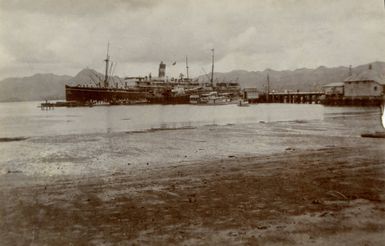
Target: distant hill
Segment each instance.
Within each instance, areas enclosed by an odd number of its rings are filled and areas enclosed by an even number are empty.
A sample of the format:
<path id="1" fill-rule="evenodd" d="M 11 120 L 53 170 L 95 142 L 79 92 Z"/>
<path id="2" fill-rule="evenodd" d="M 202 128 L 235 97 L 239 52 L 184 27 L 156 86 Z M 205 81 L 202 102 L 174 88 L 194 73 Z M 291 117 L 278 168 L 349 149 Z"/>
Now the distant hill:
<path id="1" fill-rule="evenodd" d="M 98 72 L 92 69 L 88 68 L 81 70 L 76 76 L 72 78 L 68 81 L 67 82 L 68 85 L 76 85 L 80 84 L 81 85 L 85 84 L 92 85 L 97 85 L 99 82 L 104 81 L 104 74 Z M 109 78 L 109 82 L 112 86 L 116 83 L 120 84 L 118 85 L 123 85 L 125 80 L 117 76 L 114 76 Z"/>
<path id="2" fill-rule="evenodd" d="M 322 66 L 315 69 L 304 68 L 293 70 L 276 71 L 271 69 L 267 69 L 263 71 L 254 71 L 236 70 L 225 73 L 214 73 L 215 82 L 228 81 L 238 81 L 242 88 L 251 87 L 256 87 L 260 90 L 265 90 L 267 85 L 267 74 L 269 74 L 270 82 L 270 88 L 278 91 L 285 90 L 292 90 L 309 91 L 320 90 L 323 85 L 334 82 L 341 82 L 349 76 L 349 67 L 340 66 L 340 67 L 329 68 Z M 372 65 L 373 69 L 385 74 L 385 62 L 373 62 Z M 369 64 L 365 64 L 352 68 L 353 74 L 359 73 L 364 70 L 368 69 Z M 202 75 L 198 77 L 200 81 L 207 81 L 207 75 Z"/>
<path id="3" fill-rule="evenodd" d="M 225 73 L 214 73 L 215 82 L 230 81 L 238 81 L 242 88 L 251 87 L 256 87 L 260 90 L 266 90 L 267 81 L 267 74 L 269 74 L 270 82 L 270 88 L 276 90 L 294 90 L 307 91 L 320 90 L 322 86 L 328 83 L 343 81 L 349 74 L 349 68 L 343 66 L 331 68 L 322 66 L 315 69 L 302 68 L 294 70 L 276 71 L 271 69 L 267 69 L 263 71 L 254 71 L 236 70 Z M 8 78 L 0 81 L 0 101 L 18 101 L 41 100 L 56 100 L 65 98 L 65 84 L 77 85 L 80 84 L 90 84 L 95 85 L 104 79 L 104 75 L 92 69 L 87 68 L 82 70 L 74 77 L 65 75 L 43 74 L 36 74 L 30 77 L 14 78 Z M 372 69 L 385 74 L 385 62 L 373 62 Z M 356 67 L 352 68 L 353 74 L 358 73 L 369 68 L 367 63 Z M 123 86 L 124 80 L 116 76 L 110 80 L 111 85 L 117 83 Z M 202 75 L 197 78 L 201 81 L 207 81 L 207 75 Z"/>
<path id="4" fill-rule="evenodd" d="M 104 75 L 88 68 L 82 70 L 74 77 L 65 75 L 43 74 L 37 74 L 28 77 L 14 78 L 8 78 L 0 81 L 0 101 L 25 101 L 40 100 L 38 101 L 47 100 L 60 100 L 65 99 L 65 84 L 73 85 L 94 84 L 104 79 Z M 110 81 L 114 83 L 124 83 L 123 79 L 114 76 Z"/>
<path id="5" fill-rule="evenodd" d="M 50 100 L 64 98 L 64 85 L 68 80 L 72 78 L 71 76 L 62 75 L 62 76 L 51 74 L 37 74 L 28 77 L 16 78 L 8 78 L 0 81 L 0 101 L 20 101 L 43 100 L 47 99 Z"/>

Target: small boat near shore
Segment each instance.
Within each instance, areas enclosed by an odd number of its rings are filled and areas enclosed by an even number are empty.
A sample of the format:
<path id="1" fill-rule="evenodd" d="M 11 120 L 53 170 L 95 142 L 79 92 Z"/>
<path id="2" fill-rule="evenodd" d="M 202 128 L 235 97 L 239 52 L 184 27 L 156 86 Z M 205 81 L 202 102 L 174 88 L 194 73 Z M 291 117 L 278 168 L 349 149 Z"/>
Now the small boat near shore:
<path id="1" fill-rule="evenodd" d="M 385 132 L 375 132 L 373 133 L 367 133 L 361 134 L 361 137 L 372 138 L 385 138 Z"/>
<path id="2" fill-rule="evenodd" d="M 94 104 L 90 102 L 86 101 L 85 102 L 77 101 L 65 101 L 49 102 L 46 100 L 45 102 L 41 103 L 39 107 L 42 109 L 52 109 L 56 107 L 90 107 L 98 105 L 99 104 Z"/>

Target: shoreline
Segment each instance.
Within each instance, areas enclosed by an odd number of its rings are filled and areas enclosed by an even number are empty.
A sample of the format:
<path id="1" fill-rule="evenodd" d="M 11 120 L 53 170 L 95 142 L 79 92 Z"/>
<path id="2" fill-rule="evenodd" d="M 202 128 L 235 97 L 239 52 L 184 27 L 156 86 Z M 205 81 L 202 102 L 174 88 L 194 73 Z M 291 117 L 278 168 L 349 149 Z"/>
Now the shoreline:
<path id="1" fill-rule="evenodd" d="M 384 142 L 378 140 L 378 144 L 329 147 L 310 150 L 290 150 L 280 154 L 228 158 L 220 160 L 198 161 L 193 164 L 155 167 L 142 170 L 141 174 L 117 173 L 112 175 L 91 177 L 80 179 L 61 179 L 42 185 L 1 189 L 1 239 L 8 244 L 20 243 L 53 244 L 71 243 L 80 244 L 155 244 L 159 245 L 180 244 L 191 245 L 224 244 L 296 244 L 335 245 L 350 241 L 352 246 L 364 243 L 377 244 L 385 243 L 385 179 L 385 158 L 382 154 Z"/>
<path id="2" fill-rule="evenodd" d="M 32 137 L 25 140 L 3 143 L 0 152 L 3 158 L 0 183 L 0 241 L 8 245 L 33 244 L 41 245 L 84 244 L 109 245 L 123 244 L 136 245 L 249 245 L 262 244 L 275 245 L 290 244 L 339 245 L 347 242 L 351 245 L 380 245 L 385 243 L 385 139 L 361 138 L 362 133 L 379 129 L 378 112 L 373 110 L 363 113 L 359 109 L 346 112 L 342 110 L 333 110 L 324 114 L 322 119 L 315 119 L 250 123 L 241 124 L 211 125 L 184 129 L 160 130 L 156 128 L 148 131 L 129 133 L 125 132 Z"/>

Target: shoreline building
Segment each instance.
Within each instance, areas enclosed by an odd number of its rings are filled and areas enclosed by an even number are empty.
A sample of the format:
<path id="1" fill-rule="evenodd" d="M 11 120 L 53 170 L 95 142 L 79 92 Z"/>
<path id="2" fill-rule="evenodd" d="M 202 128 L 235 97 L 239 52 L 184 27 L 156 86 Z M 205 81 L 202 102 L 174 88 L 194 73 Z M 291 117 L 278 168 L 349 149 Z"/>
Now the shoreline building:
<path id="1" fill-rule="evenodd" d="M 330 83 L 323 86 L 323 90 L 324 90 L 326 96 L 337 98 L 342 98 L 344 95 L 344 82 L 333 82 L 335 83 Z"/>
<path id="2" fill-rule="evenodd" d="M 256 103 L 261 102 L 260 93 L 257 88 L 244 88 L 243 91 L 243 99 L 247 100 L 250 103 Z"/>
<path id="3" fill-rule="evenodd" d="M 322 87 L 325 93 L 325 99 L 323 100 L 323 104 L 330 105 L 356 105 L 369 106 L 380 105 L 384 102 L 385 96 L 385 76 L 377 71 L 372 69 L 372 65 L 369 65 L 368 69 L 361 72 L 357 74 L 354 74 L 345 79 L 344 82 L 331 83 Z"/>
<path id="4" fill-rule="evenodd" d="M 344 80 L 344 94 L 345 98 L 352 99 L 364 99 L 380 97 L 384 94 L 385 80 L 385 76 L 374 70 L 373 70 L 371 65 L 369 65 L 369 69 L 362 72 L 356 75 L 353 75 Z"/>

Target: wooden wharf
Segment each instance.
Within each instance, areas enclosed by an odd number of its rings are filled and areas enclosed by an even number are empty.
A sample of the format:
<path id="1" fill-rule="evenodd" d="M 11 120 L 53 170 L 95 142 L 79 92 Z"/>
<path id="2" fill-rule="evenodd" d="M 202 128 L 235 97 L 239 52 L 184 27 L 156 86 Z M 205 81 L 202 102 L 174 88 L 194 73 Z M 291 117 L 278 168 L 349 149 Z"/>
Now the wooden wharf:
<path id="1" fill-rule="evenodd" d="M 322 100 L 322 97 L 326 94 L 323 92 L 270 92 L 267 97 L 266 100 L 267 103 L 284 103 L 303 104 L 320 104 Z"/>

